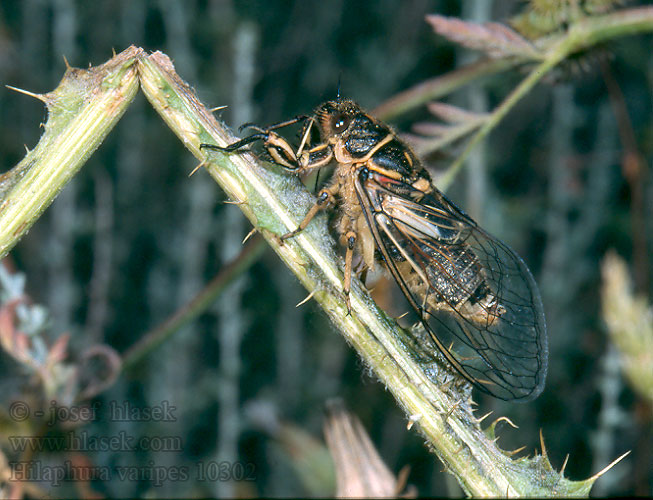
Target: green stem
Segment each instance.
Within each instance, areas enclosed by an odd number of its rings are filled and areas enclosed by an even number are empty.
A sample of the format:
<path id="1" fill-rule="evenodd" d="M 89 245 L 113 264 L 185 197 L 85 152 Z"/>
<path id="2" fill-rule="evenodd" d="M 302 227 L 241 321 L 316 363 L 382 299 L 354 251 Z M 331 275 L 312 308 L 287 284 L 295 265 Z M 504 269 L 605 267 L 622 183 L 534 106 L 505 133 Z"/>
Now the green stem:
<path id="1" fill-rule="evenodd" d="M 547 42 L 548 48 L 544 60 L 534 68 L 526 78 L 508 96 L 494 111 L 483 126 L 472 136 L 463 152 L 448 168 L 446 172 L 438 181 L 438 187 L 446 191 L 462 167 L 465 161 L 475 146 L 495 128 L 515 105 L 550 71 L 570 55 L 607 40 L 621 36 L 653 31 L 653 6 L 644 8 L 625 10 L 602 16 L 586 18 L 573 25 L 568 32 Z"/>
<path id="2" fill-rule="evenodd" d="M 39 98 L 47 104 L 49 115 L 45 131 L 38 144 L 19 164 L 0 178 L 0 258 L 6 255 L 16 243 L 29 229 L 100 144 L 130 104 L 138 90 L 138 76 L 134 63 L 142 49 L 131 47 L 101 66 L 85 70 L 69 68 L 59 86 L 53 92 L 42 95 L 27 94 Z"/>

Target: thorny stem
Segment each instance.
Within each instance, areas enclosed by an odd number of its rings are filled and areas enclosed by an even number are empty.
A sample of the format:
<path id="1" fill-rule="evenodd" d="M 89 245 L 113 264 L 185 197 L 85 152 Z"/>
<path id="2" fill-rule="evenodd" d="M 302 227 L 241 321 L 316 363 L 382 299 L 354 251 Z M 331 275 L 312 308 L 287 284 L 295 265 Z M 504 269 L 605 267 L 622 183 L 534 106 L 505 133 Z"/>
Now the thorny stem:
<path id="1" fill-rule="evenodd" d="M 433 383 L 404 345 L 405 333 L 378 308 L 356 280 L 353 284 L 351 294 L 352 313 L 348 314 L 342 298 L 342 273 L 323 219 L 317 220 L 306 231 L 282 245 L 277 236 L 295 228 L 312 201 L 299 182 L 255 161 L 248 155 L 213 155 L 206 169 L 232 199 L 243 202 L 240 207 L 276 252 L 307 288 L 346 338 L 392 393 L 399 404 L 420 430 L 450 472 L 454 474 L 467 494 L 480 496 L 576 494 L 587 494 L 597 475 L 583 482 L 570 482 L 552 470 L 545 456 L 514 461 L 495 445 L 492 429 L 484 433 L 466 403 Z M 23 164 L 0 179 L 0 221 L 11 210 L 19 225 L 11 218 L 0 224 L 0 253 L 8 251 L 33 223 L 100 142 L 133 97 L 133 79 L 125 89 L 113 96 L 113 108 L 102 108 L 101 93 L 90 94 L 84 106 L 51 114 L 44 137 L 35 151 L 44 148 L 43 157 L 28 156 Z M 146 57 L 141 49 L 131 47 L 118 56 L 124 64 L 117 70 L 108 63 L 102 69 L 109 75 L 95 88 L 112 89 L 121 75 L 130 75 L 129 68 L 135 63 L 142 88 L 150 102 L 196 158 L 207 160 L 207 153 L 199 149 L 199 143 L 209 142 L 223 146 L 233 141 L 232 137 L 197 100 L 186 84 L 180 80 L 168 58 L 159 52 Z M 653 8 L 642 8 L 576 24 L 547 57 L 492 115 L 490 121 L 478 132 L 459 161 L 463 161 L 472 146 L 486 135 L 545 73 L 574 51 L 609 38 L 653 29 Z M 50 176 L 37 177 L 44 172 L 42 163 L 55 158 L 62 161 L 71 156 L 62 170 L 51 164 Z M 78 117 L 89 117 L 86 111 L 101 121 L 102 127 L 93 126 L 98 120 L 76 121 Z M 66 124 L 78 124 L 71 136 Z M 62 126 L 50 135 L 53 125 Z M 56 122 L 70 116 L 72 121 Z"/>
<path id="2" fill-rule="evenodd" d="M 314 224 L 291 241 L 280 242 L 277 235 L 294 229 L 312 202 L 299 181 L 260 165 L 248 155 L 224 155 L 213 153 L 206 169 L 232 198 L 245 202 L 240 205 L 244 213 L 259 229 L 270 245 L 310 291 L 317 290 L 314 296 L 346 338 L 357 350 L 368 365 L 372 367 L 409 415 L 419 415 L 417 423 L 444 461 L 459 478 L 468 492 L 480 495 L 498 495 L 509 491 L 516 495 L 523 487 L 511 480 L 500 463 L 509 459 L 499 451 L 474 422 L 474 418 L 465 407 L 436 387 L 405 351 L 399 340 L 403 333 L 377 307 L 356 281 L 352 289 L 351 298 L 352 314 L 348 314 L 341 296 L 342 274 L 325 224 Z M 182 140 L 200 159 L 208 154 L 197 147 L 202 141 L 224 145 L 232 140 L 176 75 L 167 57 L 157 53 L 142 61 L 140 66 L 142 86 L 150 102 Z"/>
<path id="3" fill-rule="evenodd" d="M 556 473 L 544 457 L 514 461 L 496 446 L 492 425 L 487 434 L 480 427 L 467 401 L 433 383 L 405 343 L 406 334 L 378 308 L 357 280 L 352 283 L 350 315 L 347 310 L 342 295 L 343 278 L 340 263 L 333 251 L 332 242 L 323 219 L 314 221 L 304 232 L 282 243 L 278 236 L 294 229 L 313 202 L 297 179 L 278 172 L 270 165 L 262 165 L 247 154 L 208 153 L 197 148 L 201 142 L 212 142 L 223 147 L 234 140 L 206 111 L 187 86 L 179 79 L 166 56 L 157 53 L 141 61 L 141 82 L 148 99 L 180 138 L 198 158 L 203 159 L 208 172 L 239 205 L 275 251 L 311 293 L 346 339 L 385 385 L 446 466 L 455 476 L 468 494 L 482 496 L 550 495 L 555 491 L 570 494 L 587 494 L 592 482 L 570 482 Z"/>
<path id="4" fill-rule="evenodd" d="M 309 291 L 316 291 L 314 297 L 347 339 L 357 350 L 368 365 L 372 367 L 409 415 L 419 415 L 417 423 L 449 468 L 460 478 L 468 492 L 480 495 L 518 494 L 521 490 L 504 472 L 500 459 L 509 460 L 483 434 L 466 407 L 436 387 L 405 351 L 399 340 L 402 334 L 395 323 L 388 320 L 363 290 L 358 282 L 353 283 L 351 294 L 352 313 L 348 314 L 341 295 L 343 276 L 325 224 L 315 224 L 291 240 L 281 243 L 277 235 L 293 230 L 312 202 L 298 180 L 261 165 L 248 155 L 210 153 L 211 163 L 206 164 L 207 170 L 233 198 L 246 202 L 240 205 L 246 215 L 255 224 L 271 246 Z M 180 137 L 201 160 L 207 153 L 196 148 L 200 142 L 212 142 L 222 146 L 231 141 L 213 117 L 199 111 L 203 109 L 195 97 L 173 72 L 167 57 L 161 54 L 154 54 L 141 63 L 142 84 L 149 100 Z M 490 448 L 478 445 L 483 442 Z"/>
<path id="5" fill-rule="evenodd" d="M 22 92 L 46 102 L 50 114 L 45 133 L 38 144 L 14 169 L 0 176 L 0 259 L 4 256 L 27 231 L 101 143 L 125 111 L 138 91 L 138 77 L 134 65 L 135 58 L 142 49 L 131 47 L 102 66 L 86 70 L 69 68 L 59 88 L 48 94 L 38 95 Z"/>

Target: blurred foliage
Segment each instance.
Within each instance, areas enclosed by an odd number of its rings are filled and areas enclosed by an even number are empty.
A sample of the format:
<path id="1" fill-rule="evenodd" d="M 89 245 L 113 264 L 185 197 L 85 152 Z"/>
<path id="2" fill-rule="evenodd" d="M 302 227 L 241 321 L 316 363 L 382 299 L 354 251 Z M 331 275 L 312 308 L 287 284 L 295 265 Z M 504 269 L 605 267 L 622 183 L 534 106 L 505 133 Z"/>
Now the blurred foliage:
<path id="1" fill-rule="evenodd" d="M 623 260 L 610 252 L 603 262 L 602 269 L 603 277 L 602 306 L 604 319 L 608 328 L 611 339 L 619 349 L 624 373 L 633 387 L 648 400 L 648 404 L 653 408 L 653 334 L 653 309 L 643 297 L 634 297 L 632 291 L 632 283 L 627 273 L 627 269 Z"/>
<path id="2" fill-rule="evenodd" d="M 600 260 L 608 249 L 616 249 L 632 267 L 638 293 L 652 296 L 650 250 L 653 231 L 653 185 L 650 168 L 653 151 L 653 67 L 651 34 L 614 41 L 600 64 L 559 76 L 554 85 L 539 85 L 485 141 L 480 167 L 459 174 L 448 193 L 484 227 L 510 244 L 526 260 L 540 284 L 549 327 L 550 369 L 544 395 L 529 405 L 513 405 L 477 396 L 480 409 L 508 415 L 520 430 L 496 429 L 504 450 L 527 444 L 526 454 L 539 447 L 538 432 L 542 428 L 550 461 L 573 479 L 586 478 L 629 449 L 634 453 L 596 484 L 596 494 L 645 495 L 653 492 L 651 405 L 621 381 L 621 373 L 606 368 L 610 350 L 600 311 Z M 98 412 L 81 425 L 63 414 L 56 426 L 25 427 L 13 413 L 3 414 L 2 450 L 9 460 L 30 460 L 35 454 L 21 453 L 6 436 L 56 436 L 75 425 L 92 436 L 179 437 L 183 445 L 174 452 L 143 449 L 128 452 L 40 453 L 37 459 L 52 467 L 68 461 L 102 467 L 129 467 L 142 474 L 130 481 L 66 481 L 56 495 L 89 496 L 93 491 L 112 496 L 298 496 L 324 493 L 331 486 L 301 476 L 301 457 L 318 449 L 325 399 L 338 395 L 359 418 L 392 471 L 411 465 L 409 481 L 421 495 L 457 495 L 417 434 L 405 431 L 405 418 L 379 384 L 373 383 L 357 359 L 311 302 L 296 308 L 304 293 L 275 256 L 268 252 L 195 322 L 188 324 L 88 403 L 97 405 Z M 434 13 L 479 21 L 506 21 L 522 10 L 524 2 L 496 2 L 493 11 L 479 14 L 476 2 L 410 0 L 405 2 L 203 1 L 109 2 L 27 0 L 0 4 L 0 82 L 39 93 L 54 89 L 66 67 L 62 55 L 73 65 L 99 64 L 130 44 L 168 53 L 182 77 L 194 85 L 204 102 L 230 106 L 219 113 L 230 124 L 275 122 L 308 111 L 340 90 L 370 109 L 402 90 L 458 67 L 467 54 L 433 34 L 424 17 Z M 239 253 L 240 242 L 250 229 L 236 208 L 223 203 L 223 195 L 203 173 L 186 178 L 196 163 L 139 95 L 118 126 L 2 264 L 26 275 L 25 292 L 49 309 L 48 339 L 14 342 L 13 330 L 1 337 L 13 356 L 32 356 L 50 370 L 67 350 L 71 366 L 83 366 L 97 347 L 108 345 L 122 354 L 179 309 Z M 40 102 L 7 90 L 0 93 L 0 147 L 3 172 L 18 162 L 40 137 L 44 111 Z M 1 355 L 2 408 L 24 400 L 32 410 L 54 408 L 40 390 L 38 379 L 26 377 L 9 355 Z M 448 103 L 482 113 L 492 110 L 519 81 L 510 73 L 454 93 Z M 174 408 L 168 420 L 145 418 L 138 410 L 125 419 L 113 418 L 112 405 L 122 408 Z M 425 109 L 414 109 L 395 123 L 402 131 L 429 116 Z M 233 481 L 209 480 L 224 465 Z M 435 170 L 450 158 L 441 153 L 428 159 Z M 617 388 L 614 398 L 606 397 L 606 382 Z M 154 470 L 168 475 L 163 482 L 150 476 Z M 188 478 L 171 474 L 185 466 Z M 69 331 L 68 346 L 57 337 Z M 600 418 L 616 411 L 619 419 Z"/>
<path id="3" fill-rule="evenodd" d="M 510 20 L 511 24 L 521 33 L 530 39 L 536 39 L 564 29 L 571 24 L 585 16 L 591 15 L 604 14 L 624 4 L 624 0 L 531 0 L 521 11 Z"/>

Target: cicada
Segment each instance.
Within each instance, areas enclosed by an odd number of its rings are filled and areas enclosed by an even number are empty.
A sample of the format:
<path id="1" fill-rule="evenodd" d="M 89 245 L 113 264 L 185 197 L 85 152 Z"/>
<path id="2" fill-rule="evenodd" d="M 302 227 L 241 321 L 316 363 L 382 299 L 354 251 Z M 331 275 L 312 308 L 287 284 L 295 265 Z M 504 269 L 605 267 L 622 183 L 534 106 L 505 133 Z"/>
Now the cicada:
<path id="1" fill-rule="evenodd" d="M 264 128 L 248 125 L 256 133 L 224 147 L 206 144 L 201 147 L 237 153 L 259 140 L 274 162 L 297 175 L 333 164 L 335 169 L 330 179 L 318 193 L 316 201 L 296 230 L 281 237 L 289 238 L 304 230 L 319 210 L 332 206 L 338 207 L 336 229 L 345 248 L 344 291 L 348 307 L 354 255 L 359 255 L 365 266 L 372 269 L 379 261 L 392 276 L 434 344 L 451 366 L 480 391 L 502 399 L 526 401 L 535 398 L 543 389 L 547 368 L 547 346 L 545 320 L 538 288 L 529 270 L 520 257 L 505 244 L 485 231 L 434 186 L 429 174 L 412 150 L 390 127 L 364 111 L 352 100 L 338 98 L 321 104 L 312 115 L 304 115 Z M 275 130 L 303 122 L 299 146 L 295 148 Z"/>

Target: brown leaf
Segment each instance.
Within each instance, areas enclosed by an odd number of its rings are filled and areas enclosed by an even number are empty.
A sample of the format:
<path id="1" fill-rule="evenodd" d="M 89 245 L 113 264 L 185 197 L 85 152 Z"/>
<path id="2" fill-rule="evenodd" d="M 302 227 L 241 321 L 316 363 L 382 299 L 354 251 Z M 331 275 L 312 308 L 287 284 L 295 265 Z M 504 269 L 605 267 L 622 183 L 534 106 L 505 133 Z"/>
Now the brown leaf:
<path id="1" fill-rule="evenodd" d="M 434 101 L 427 104 L 427 108 L 432 114 L 446 122 L 459 124 L 474 121 L 484 120 L 489 116 L 485 113 L 479 113 L 470 111 L 453 105 L 447 104 L 440 102 Z"/>
<path id="2" fill-rule="evenodd" d="M 33 364 L 33 359 L 29 352 L 31 343 L 27 335 L 15 327 L 15 308 L 25 300 L 21 298 L 9 301 L 0 308 L 0 344 L 8 354 L 21 363 L 29 364 Z"/>
<path id="3" fill-rule="evenodd" d="M 8 353 L 13 351 L 14 337 L 16 332 L 14 324 L 14 312 L 17 305 L 20 301 L 20 299 L 15 299 L 3 305 L 0 309 L 0 344 Z"/>
<path id="4" fill-rule="evenodd" d="M 526 39 L 506 25 L 491 22 L 482 24 L 464 21 L 458 18 L 435 15 L 429 15 L 425 18 L 432 26 L 435 32 L 454 42 L 469 48 L 482 51 L 494 58 L 512 57 L 516 56 L 528 59 L 535 59 L 539 58 L 536 48 Z"/>
<path id="5" fill-rule="evenodd" d="M 64 334 L 59 336 L 49 350 L 47 357 L 46 363 L 53 365 L 59 363 L 64 360 L 67 354 L 67 346 L 70 338 L 70 334 Z"/>
<path id="6" fill-rule="evenodd" d="M 331 401 L 327 408 L 327 419 L 324 426 L 326 440 L 336 468 L 336 497 L 345 498 L 395 497 L 404 489 L 406 474 L 400 479 L 396 478 L 382 460 L 359 420 L 348 412 L 339 401 Z"/>
<path id="7" fill-rule="evenodd" d="M 423 136 L 438 137 L 442 136 L 446 134 L 450 131 L 451 127 L 446 125 L 430 122 L 417 122 L 412 125 L 411 130 Z"/>

